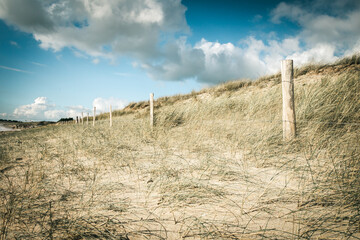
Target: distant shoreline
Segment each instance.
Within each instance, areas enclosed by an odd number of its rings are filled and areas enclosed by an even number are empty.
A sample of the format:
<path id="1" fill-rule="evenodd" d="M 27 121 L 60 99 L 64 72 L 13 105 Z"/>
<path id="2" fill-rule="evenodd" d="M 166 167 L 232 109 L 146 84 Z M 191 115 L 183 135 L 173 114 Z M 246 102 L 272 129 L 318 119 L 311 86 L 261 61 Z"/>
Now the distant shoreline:
<path id="1" fill-rule="evenodd" d="M 0 132 L 19 131 L 25 129 L 33 128 L 50 125 L 56 124 L 56 122 L 43 121 L 37 122 L 22 122 L 18 121 L 4 120 L 0 119 Z"/>

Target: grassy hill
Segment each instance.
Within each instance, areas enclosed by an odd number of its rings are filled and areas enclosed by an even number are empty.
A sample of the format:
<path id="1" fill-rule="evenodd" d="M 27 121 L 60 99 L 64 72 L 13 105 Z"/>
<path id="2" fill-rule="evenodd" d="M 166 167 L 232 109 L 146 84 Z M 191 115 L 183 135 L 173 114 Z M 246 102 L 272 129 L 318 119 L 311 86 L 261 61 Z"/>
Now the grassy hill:
<path id="1" fill-rule="evenodd" d="M 150 128 L 148 119 L 149 109 L 147 102 L 131 103 L 123 110 L 114 112 L 113 127 L 109 127 L 107 114 L 101 115 L 95 125 L 61 125 L 0 134 L 0 239 L 25 238 L 74 239 L 282 239 L 360 239 L 360 69 L 359 58 L 355 56 L 329 65 L 311 65 L 295 70 L 295 106 L 297 121 L 298 137 L 289 143 L 282 140 L 282 108 L 280 74 L 267 76 L 254 81 L 234 81 L 186 95 L 181 95 L 157 99 L 155 105 L 155 128 Z"/>

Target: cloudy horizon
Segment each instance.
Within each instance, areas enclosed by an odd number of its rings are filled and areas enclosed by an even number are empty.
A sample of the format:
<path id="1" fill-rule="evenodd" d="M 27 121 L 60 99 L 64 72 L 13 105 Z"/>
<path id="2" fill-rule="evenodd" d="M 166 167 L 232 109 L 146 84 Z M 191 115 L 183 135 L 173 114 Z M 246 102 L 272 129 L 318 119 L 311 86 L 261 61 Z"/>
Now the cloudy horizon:
<path id="1" fill-rule="evenodd" d="M 2 35 L 0 48 L 3 52 L 0 57 L 0 68 L 1 78 L 0 117 L 21 120 L 57 120 L 63 117 L 73 117 L 96 106 L 101 111 L 108 111 L 107 106 L 111 103 L 115 109 L 122 109 L 127 103 L 146 99 L 149 92 L 155 92 L 156 97 L 189 92 L 207 86 L 234 79 L 255 79 L 263 75 L 279 72 L 281 59 L 293 59 L 296 66 L 312 63 L 327 63 L 360 52 L 360 2 L 355 0 L 335 0 L 330 3 L 324 0 L 306 1 L 267 1 L 257 0 L 252 3 L 243 3 L 225 0 L 221 3 L 210 0 L 205 5 L 202 1 L 190 0 L 75 0 L 54 0 L 0 0 L 0 20 Z"/>

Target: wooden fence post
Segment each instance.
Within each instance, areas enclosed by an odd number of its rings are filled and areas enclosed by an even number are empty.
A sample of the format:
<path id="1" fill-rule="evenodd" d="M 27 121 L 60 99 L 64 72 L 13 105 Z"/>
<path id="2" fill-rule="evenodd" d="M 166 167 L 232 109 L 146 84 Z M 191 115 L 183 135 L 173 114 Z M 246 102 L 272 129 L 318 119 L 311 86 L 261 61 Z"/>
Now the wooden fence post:
<path id="1" fill-rule="evenodd" d="M 110 127 L 112 127 L 112 106 L 110 103 Z"/>
<path id="2" fill-rule="evenodd" d="M 80 123 L 79 122 L 78 116 L 76 116 L 76 124 Z"/>
<path id="3" fill-rule="evenodd" d="M 294 95 L 294 91 L 293 60 L 283 60 L 281 63 L 282 88 L 283 108 L 283 115 L 282 119 L 283 123 L 283 140 L 290 140 L 296 137 L 296 123 L 295 112 Z"/>
<path id="4" fill-rule="evenodd" d="M 154 93 L 150 93 L 150 126 L 153 127 L 154 123 Z"/>
<path id="5" fill-rule="evenodd" d="M 82 126 L 84 123 L 84 118 L 83 113 L 82 111 L 81 118 Z"/>
<path id="6" fill-rule="evenodd" d="M 95 126 L 96 110 L 96 107 L 94 107 L 93 110 L 93 126 Z"/>
<path id="7" fill-rule="evenodd" d="M 87 126 L 89 123 L 89 113 L 87 113 Z"/>

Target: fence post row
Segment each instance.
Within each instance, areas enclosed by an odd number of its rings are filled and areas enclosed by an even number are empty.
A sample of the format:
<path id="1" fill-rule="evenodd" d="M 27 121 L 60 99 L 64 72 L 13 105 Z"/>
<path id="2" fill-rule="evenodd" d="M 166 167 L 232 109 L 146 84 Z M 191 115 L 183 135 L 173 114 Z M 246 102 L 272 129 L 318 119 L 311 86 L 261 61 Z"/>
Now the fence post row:
<path id="1" fill-rule="evenodd" d="M 150 93 L 150 126 L 153 127 L 154 123 L 154 115 L 153 117 L 154 113 L 154 93 Z"/>
<path id="2" fill-rule="evenodd" d="M 93 110 L 93 126 L 95 126 L 96 110 L 96 107 L 94 107 Z"/>
<path id="3" fill-rule="evenodd" d="M 110 103 L 110 127 L 112 127 L 112 106 Z"/>
<path id="4" fill-rule="evenodd" d="M 290 140 L 296 137 L 296 120 L 295 115 L 294 92 L 294 88 L 293 65 L 293 60 L 283 60 L 281 63 L 281 71 L 282 87 L 283 109 L 283 114 L 282 118 L 283 124 L 283 140 Z"/>
<path id="5" fill-rule="evenodd" d="M 281 60 L 281 71 L 282 89 L 283 111 L 282 119 L 283 123 L 283 140 L 290 140 L 296 137 L 296 119 L 295 114 L 294 91 L 294 83 L 293 64 L 293 60 Z M 153 127 L 154 125 L 154 93 L 150 93 L 150 126 Z M 95 126 L 96 112 L 96 107 L 94 107 L 93 112 L 93 126 Z M 112 107 L 110 104 L 110 127 L 112 127 Z M 87 113 L 87 125 L 89 121 L 89 113 Z M 80 123 L 78 117 L 76 117 L 76 123 Z M 82 114 L 82 124 L 83 122 L 83 112 Z"/>

